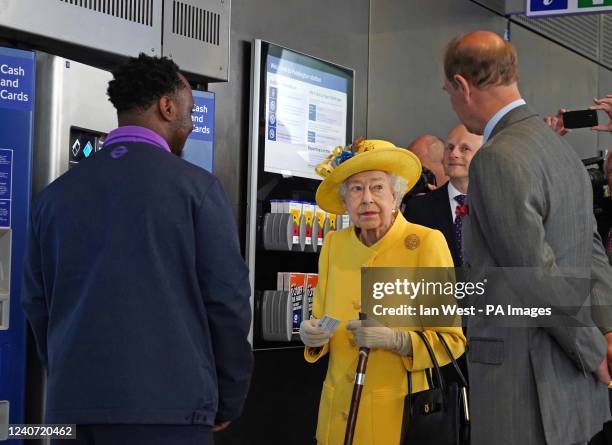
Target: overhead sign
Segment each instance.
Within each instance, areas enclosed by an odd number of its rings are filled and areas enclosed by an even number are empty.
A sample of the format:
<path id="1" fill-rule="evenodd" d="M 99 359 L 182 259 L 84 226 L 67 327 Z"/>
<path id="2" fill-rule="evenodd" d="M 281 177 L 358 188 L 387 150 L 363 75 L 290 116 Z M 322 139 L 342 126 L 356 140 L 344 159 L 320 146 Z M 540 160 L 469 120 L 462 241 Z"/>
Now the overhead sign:
<path id="1" fill-rule="evenodd" d="M 608 12 L 612 11 L 612 0 L 527 0 L 526 15 L 531 17 L 546 16 L 553 16 L 586 13 L 595 13 Z"/>

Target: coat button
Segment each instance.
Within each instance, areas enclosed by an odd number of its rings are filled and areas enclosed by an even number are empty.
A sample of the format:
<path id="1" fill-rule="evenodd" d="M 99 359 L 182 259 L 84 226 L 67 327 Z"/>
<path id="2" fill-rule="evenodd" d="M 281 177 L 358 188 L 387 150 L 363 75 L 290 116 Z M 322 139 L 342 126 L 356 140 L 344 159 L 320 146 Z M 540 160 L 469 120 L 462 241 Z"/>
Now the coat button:
<path id="1" fill-rule="evenodd" d="M 342 416 L 345 421 L 348 420 L 348 412 L 344 411 L 342 412 Z"/>

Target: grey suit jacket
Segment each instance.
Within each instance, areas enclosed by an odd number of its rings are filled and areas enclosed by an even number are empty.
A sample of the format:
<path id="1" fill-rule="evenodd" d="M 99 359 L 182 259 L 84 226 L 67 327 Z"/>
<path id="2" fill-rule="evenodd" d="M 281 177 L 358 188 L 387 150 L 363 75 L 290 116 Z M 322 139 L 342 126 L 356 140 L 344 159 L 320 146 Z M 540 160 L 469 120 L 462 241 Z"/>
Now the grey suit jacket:
<path id="1" fill-rule="evenodd" d="M 478 151 L 471 163 L 468 197 L 469 213 L 463 224 L 463 246 L 466 265 L 471 280 L 480 281 L 491 267 L 539 268 L 545 273 L 529 275 L 529 280 L 511 280 L 505 295 L 514 299 L 517 306 L 542 305 L 558 305 L 587 308 L 578 314 L 590 327 L 551 326 L 547 327 L 500 327 L 487 318 L 471 319 L 468 326 L 468 358 L 472 419 L 472 444 L 573 444 L 589 440 L 602 426 L 609 416 L 606 386 L 598 382 L 593 373 L 605 356 L 605 341 L 600 330 L 593 326 L 590 316 L 590 277 L 610 275 L 594 257 L 604 252 L 595 248 L 591 186 L 585 169 L 573 149 L 549 129 L 539 116 L 527 106 L 520 106 L 503 117 L 493 130 L 490 140 Z M 568 269 L 575 278 L 565 278 Z"/>

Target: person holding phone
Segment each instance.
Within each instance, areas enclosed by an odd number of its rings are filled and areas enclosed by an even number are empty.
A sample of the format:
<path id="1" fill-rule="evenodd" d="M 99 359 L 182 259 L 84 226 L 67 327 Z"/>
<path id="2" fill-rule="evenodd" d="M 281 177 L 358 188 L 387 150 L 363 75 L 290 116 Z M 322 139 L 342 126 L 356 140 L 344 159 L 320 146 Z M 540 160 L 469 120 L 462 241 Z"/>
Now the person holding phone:
<path id="1" fill-rule="evenodd" d="M 565 108 L 560 108 L 556 115 L 551 115 L 544 117 L 544 121 L 558 134 L 563 136 L 569 132 L 573 128 L 590 128 L 596 131 L 603 131 L 612 132 L 612 94 L 609 94 L 604 97 L 598 99 L 594 98 L 595 105 L 591 106 L 588 110 L 580 110 L 583 112 L 590 111 L 601 110 L 605 112 L 609 119 L 608 123 L 602 124 L 595 119 L 595 125 L 590 125 L 582 126 L 578 121 L 576 125 L 568 125 L 563 118 L 566 113 L 579 113 L 577 112 L 572 112 Z M 588 117 L 593 116 L 591 115 L 584 114 L 584 122 L 588 124 Z"/>

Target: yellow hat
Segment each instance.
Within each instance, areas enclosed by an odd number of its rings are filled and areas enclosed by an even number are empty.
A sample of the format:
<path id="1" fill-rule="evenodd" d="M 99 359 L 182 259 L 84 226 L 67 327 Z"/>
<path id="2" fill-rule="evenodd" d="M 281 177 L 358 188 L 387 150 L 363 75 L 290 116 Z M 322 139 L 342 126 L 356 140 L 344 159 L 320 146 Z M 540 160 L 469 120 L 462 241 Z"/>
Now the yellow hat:
<path id="1" fill-rule="evenodd" d="M 330 213 L 341 214 L 346 213 L 340 194 L 340 186 L 346 179 L 355 174 L 366 171 L 378 170 L 388 172 L 405 179 L 407 183 L 406 191 L 410 190 L 416 183 L 421 176 L 422 166 L 417 156 L 407 149 L 399 148 L 387 141 L 381 140 L 369 140 L 361 139 L 354 142 L 350 147 L 336 147 L 324 162 L 316 167 L 315 172 L 324 178 L 316 191 L 316 201 L 319 207 Z"/>

